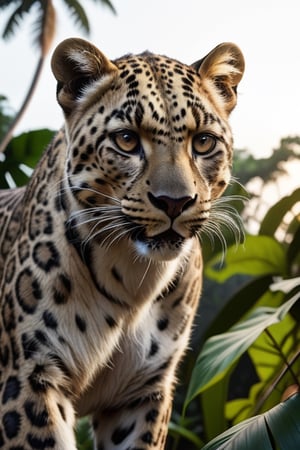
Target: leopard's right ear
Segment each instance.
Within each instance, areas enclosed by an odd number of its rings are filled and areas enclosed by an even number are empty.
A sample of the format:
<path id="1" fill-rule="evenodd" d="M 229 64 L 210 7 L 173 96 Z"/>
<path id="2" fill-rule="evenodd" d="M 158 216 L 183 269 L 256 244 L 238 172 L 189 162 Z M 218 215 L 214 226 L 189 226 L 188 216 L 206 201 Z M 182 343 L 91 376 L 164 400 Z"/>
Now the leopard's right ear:
<path id="1" fill-rule="evenodd" d="M 67 116 L 69 115 L 80 102 L 89 88 L 96 80 L 101 82 L 96 84 L 100 91 L 108 86 L 111 82 L 118 69 L 110 60 L 93 45 L 89 42 L 78 38 L 69 38 L 60 43 L 54 51 L 51 62 L 52 71 L 57 81 L 57 97 L 58 101 Z"/>
<path id="2" fill-rule="evenodd" d="M 234 43 L 222 43 L 212 50 L 207 56 L 193 64 L 192 66 L 199 74 L 206 89 L 210 94 L 211 98 L 214 98 L 215 101 L 228 115 L 236 104 L 236 97 L 237 87 L 243 75 L 245 68 L 245 63 L 243 55 L 240 49 Z"/>

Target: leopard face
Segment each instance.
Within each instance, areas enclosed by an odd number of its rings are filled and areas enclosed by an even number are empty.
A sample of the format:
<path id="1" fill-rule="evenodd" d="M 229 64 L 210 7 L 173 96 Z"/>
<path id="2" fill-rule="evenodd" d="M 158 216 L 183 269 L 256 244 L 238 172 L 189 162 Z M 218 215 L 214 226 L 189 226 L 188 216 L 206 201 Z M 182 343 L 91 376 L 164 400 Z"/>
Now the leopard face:
<path id="1" fill-rule="evenodd" d="M 232 138 L 227 116 L 235 105 L 236 97 L 235 88 L 242 75 L 244 63 L 241 53 L 233 44 L 223 44 L 202 60 L 192 66 L 188 66 L 166 57 L 153 55 L 149 53 L 121 58 L 112 63 L 97 49 L 85 41 L 70 39 L 62 43 L 54 54 L 52 62 L 53 71 L 58 81 L 58 100 L 66 115 L 68 146 L 65 173 L 75 200 L 71 223 L 91 239 L 98 239 L 108 244 L 127 237 L 137 255 L 156 260 L 172 259 L 190 248 L 193 237 L 199 234 L 210 213 L 211 206 L 224 190 L 229 181 L 232 156 Z"/>

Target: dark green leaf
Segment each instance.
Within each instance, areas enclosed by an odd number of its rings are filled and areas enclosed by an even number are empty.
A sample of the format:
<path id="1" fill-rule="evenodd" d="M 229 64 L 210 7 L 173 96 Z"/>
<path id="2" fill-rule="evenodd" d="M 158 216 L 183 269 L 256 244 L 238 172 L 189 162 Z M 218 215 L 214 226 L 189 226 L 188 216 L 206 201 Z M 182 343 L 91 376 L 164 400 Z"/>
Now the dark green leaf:
<path id="1" fill-rule="evenodd" d="M 274 443 L 282 450 L 295 450 L 299 448 L 300 444 L 300 395 L 294 395 L 294 396 L 276 406 L 265 413 L 242 422 L 228 430 L 204 446 L 202 450 L 274 450 Z"/>
<path id="2" fill-rule="evenodd" d="M 237 360 L 251 345 L 265 329 L 283 319 L 293 305 L 298 299 L 298 294 L 286 302 L 281 306 L 277 308 L 265 307 L 260 307 L 250 313 L 246 320 L 232 327 L 228 332 L 211 337 L 205 343 L 202 350 L 199 355 L 193 370 L 185 402 L 185 409 L 193 398 L 223 378 L 228 371 Z"/>
<path id="3" fill-rule="evenodd" d="M 264 235 L 273 236 L 280 225 L 286 213 L 291 210 L 294 205 L 300 201 L 300 188 L 295 190 L 291 195 L 284 197 L 271 208 L 269 209 L 262 222 L 260 227 L 259 234 Z"/>
<path id="4" fill-rule="evenodd" d="M 205 336 L 207 338 L 213 335 L 225 332 L 235 323 L 239 321 L 246 312 L 248 312 L 251 307 L 253 307 L 260 297 L 266 292 L 267 292 L 272 281 L 272 276 L 268 275 L 249 282 L 238 291 L 226 304 L 218 314 L 208 329 Z"/>
<path id="5" fill-rule="evenodd" d="M 221 433 L 226 429 L 227 423 L 225 417 L 225 406 L 227 398 L 228 392 L 228 386 L 230 375 L 230 371 L 228 373 L 221 382 L 215 384 L 206 390 L 202 392 L 201 399 L 201 403 L 203 418 L 205 434 L 207 440 L 211 440 L 216 436 Z"/>
<path id="6" fill-rule="evenodd" d="M 29 167 L 34 168 L 40 158 L 43 151 L 52 139 L 54 132 L 47 129 L 43 129 L 41 130 L 33 131 L 22 134 L 13 139 L 8 146 L 5 156 L 6 156 L 5 160 L 0 163 L 0 188 L 5 188 L 9 187 L 5 177 L 6 172 L 9 172 L 16 184 L 19 186 L 26 184 L 28 180 L 28 178 L 19 167 L 23 164 Z"/>
<path id="7" fill-rule="evenodd" d="M 265 413 L 265 419 L 276 443 L 280 450 L 293 450 L 300 447 L 300 413 L 299 394 L 287 400 L 283 403 L 281 403 L 275 408 Z"/>
<path id="8" fill-rule="evenodd" d="M 197 448 L 201 448 L 204 444 L 198 436 L 187 428 L 179 425 L 171 421 L 169 424 L 169 433 L 175 436 L 178 435 L 193 443 Z"/>
<path id="9" fill-rule="evenodd" d="M 90 435 L 90 425 L 89 421 L 87 417 L 84 417 L 78 421 L 76 429 L 76 438 L 77 446 L 78 450 L 93 450 L 93 446 Z"/>
<path id="10" fill-rule="evenodd" d="M 288 259 L 289 264 L 292 264 L 300 252 L 300 227 L 299 225 L 295 232 L 291 242 L 289 245 L 287 252 L 287 261 Z"/>

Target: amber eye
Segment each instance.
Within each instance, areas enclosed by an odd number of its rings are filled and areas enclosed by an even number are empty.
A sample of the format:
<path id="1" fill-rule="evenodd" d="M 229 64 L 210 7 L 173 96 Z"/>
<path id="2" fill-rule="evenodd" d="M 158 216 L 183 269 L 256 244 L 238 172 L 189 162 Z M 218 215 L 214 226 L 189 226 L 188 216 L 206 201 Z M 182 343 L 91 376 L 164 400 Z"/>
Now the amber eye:
<path id="1" fill-rule="evenodd" d="M 121 130 L 112 134 L 112 138 L 114 142 L 121 151 L 128 153 L 132 153 L 138 151 L 140 146 L 140 141 L 138 135 L 134 132 L 130 130 Z"/>
<path id="2" fill-rule="evenodd" d="M 208 154 L 213 151 L 215 147 L 217 142 L 217 138 L 213 135 L 208 133 L 199 133 L 193 137 L 192 144 L 194 153 L 201 155 L 205 155 Z"/>

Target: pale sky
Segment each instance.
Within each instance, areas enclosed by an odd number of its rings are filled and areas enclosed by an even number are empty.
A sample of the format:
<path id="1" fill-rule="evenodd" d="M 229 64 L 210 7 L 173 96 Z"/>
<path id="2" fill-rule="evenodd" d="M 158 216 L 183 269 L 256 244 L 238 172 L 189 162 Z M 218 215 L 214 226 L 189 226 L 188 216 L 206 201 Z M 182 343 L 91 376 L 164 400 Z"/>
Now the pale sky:
<path id="1" fill-rule="evenodd" d="M 82 0 L 91 22 L 92 33 L 88 39 L 95 43 L 109 58 L 113 59 L 125 53 L 136 53 L 146 49 L 173 57 L 186 63 L 192 63 L 202 57 L 218 44 L 225 41 L 235 42 L 243 51 L 246 62 L 246 73 L 239 87 L 239 96 L 238 105 L 232 115 L 231 122 L 234 133 L 236 148 L 246 148 L 258 157 L 266 156 L 279 144 L 280 138 L 289 135 L 300 135 L 300 4 L 299 0 L 148 0 L 112 0 L 118 14 L 114 16 L 110 11 L 89 0 Z M 31 25 L 35 15 L 32 13 L 13 38 L 7 42 L 0 41 L 0 93 L 7 96 L 11 105 L 17 110 L 24 97 L 38 59 L 37 49 L 32 46 Z M 64 120 L 55 99 L 55 82 L 51 72 L 49 56 L 38 90 L 28 112 L 16 132 L 45 127 L 58 129 Z M 55 4 L 59 13 L 55 45 L 66 37 L 77 36 L 85 37 L 74 25 L 61 0 L 55 0 Z M 9 15 L 1 9 L 0 16 L 0 32 Z"/>

